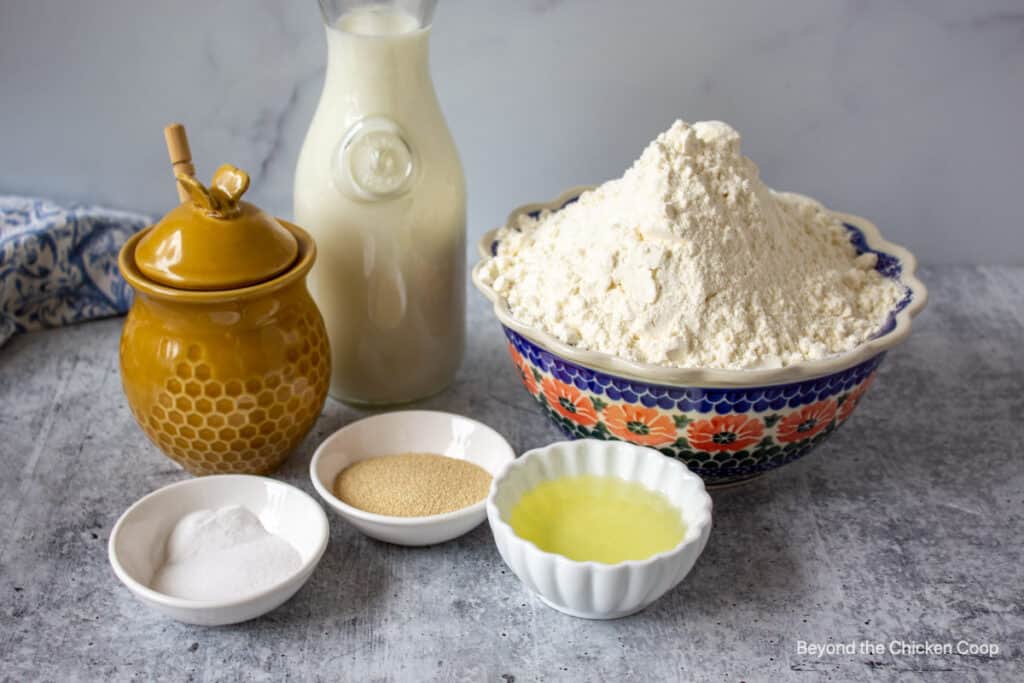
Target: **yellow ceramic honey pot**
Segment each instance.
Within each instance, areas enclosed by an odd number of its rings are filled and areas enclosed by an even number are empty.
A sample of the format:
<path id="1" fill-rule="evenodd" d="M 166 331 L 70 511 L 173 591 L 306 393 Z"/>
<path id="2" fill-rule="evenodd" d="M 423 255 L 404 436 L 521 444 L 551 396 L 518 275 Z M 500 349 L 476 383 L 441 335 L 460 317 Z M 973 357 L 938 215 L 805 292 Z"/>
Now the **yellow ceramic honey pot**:
<path id="1" fill-rule="evenodd" d="M 249 184 L 248 175 L 232 166 L 221 166 L 208 189 L 189 175 L 176 176 L 190 197 L 157 223 L 132 237 L 119 253 L 119 269 L 136 294 L 123 329 L 120 348 L 122 382 L 131 410 L 145 433 L 165 454 L 196 475 L 231 472 L 266 473 L 280 466 L 312 427 L 324 404 L 330 375 L 328 341 L 321 316 L 304 282 L 317 254 L 313 240 L 302 228 L 276 219 L 241 199 Z"/>

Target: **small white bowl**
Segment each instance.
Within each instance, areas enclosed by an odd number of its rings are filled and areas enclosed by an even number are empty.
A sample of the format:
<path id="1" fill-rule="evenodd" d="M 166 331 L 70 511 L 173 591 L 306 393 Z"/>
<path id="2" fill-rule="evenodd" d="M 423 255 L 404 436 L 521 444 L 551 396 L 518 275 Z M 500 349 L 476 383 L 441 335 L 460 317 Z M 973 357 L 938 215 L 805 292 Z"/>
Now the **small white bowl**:
<path id="1" fill-rule="evenodd" d="M 182 481 L 163 487 L 145 496 L 127 509 L 114 526 L 108 545 L 109 558 L 115 574 L 143 603 L 164 614 L 182 622 L 201 625 L 225 625 L 253 619 L 276 608 L 292 597 L 311 575 L 327 547 L 329 529 L 326 514 L 314 498 L 295 487 L 269 478 L 249 475 L 214 475 Z M 178 521 L 187 514 L 204 509 L 216 509 L 233 505 L 243 506 L 256 515 L 267 530 L 289 542 L 301 556 L 301 566 L 295 573 L 274 585 L 242 598 L 223 601 L 196 601 L 174 597 L 152 590 L 148 585 L 164 559 L 166 540 Z"/>
<path id="2" fill-rule="evenodd" d="M 704 549 L 710 533 L 712 503 L 701 479 L 681 463 L 654 450 L 619 441 L 577 440 L 556 443 L 526 453 L 507 467 L 493 482 L 487 505 L 487 515 L 500 555 L 520 580 L 552 608 L 573 616 L 590 619 L 612 619 L 626 616 L 644 609 L 680 582 L 689 572 Z M 672 549 L 643 560 L 611 564 L 575 561 L 540 549 L 533 543 L 518 536 L 507 521 L 521 496 L 545 481 L 561 477 L 581 475 L 615 476 L 663 493 L 673 505 L 680 509 L 686 528 L 683 540 Z"/>
<path id="3" fill-rule="evenodd" d="M 338 474 L 349 465 L 376 456 L 414 452 L 431 453 L 467 460 L 481 467 L 493 476 L 515 457 L 514 451 L 505 439 L 492 428 L 469 418 L 449 413 L 430 411 L 399 411 L 372 416 L 350 424 L 328 437 L 315 452 L 310 465 L 310 474 L 314 487 L 326 503 L 343 518 L 367 536 L 398 545 L 419 546 L 441 543 L 465 534 L 480 524 L 486 516 L 484 500 L 462 509 L 443 514 L 419 517 L 396 517 L 367 512 L 344 503 L 333 494 L 333 485 Z"/>

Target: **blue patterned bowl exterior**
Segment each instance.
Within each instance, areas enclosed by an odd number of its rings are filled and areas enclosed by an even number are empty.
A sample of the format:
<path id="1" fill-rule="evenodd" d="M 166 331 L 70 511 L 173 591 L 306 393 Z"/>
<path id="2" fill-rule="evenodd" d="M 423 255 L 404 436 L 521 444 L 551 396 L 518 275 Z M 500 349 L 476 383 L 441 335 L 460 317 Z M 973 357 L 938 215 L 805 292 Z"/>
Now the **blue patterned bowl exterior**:
<path id="1" fill-rule="evenodd" d="M 525 388 L 538 403 L 543 413 L 569 438 L 617 439 L 657 449 L 667 455 L 681 460 L 710 486 L 729 484 L 748 479 L 801 458 L 820 444 L 850 417 L 872 383 L 885 354 L 883 350 L 849 367 L 842 367 L 815 378 L 789 383 L 731 388 L 689 387 L 639 381 L 573 362 L 533 342 L 503 323 L 510 353 Z M 913 315 L 924 305 L 926 291 L 913 275 L 913 257 L 902 249 L 884 242 L 905 258 L 870 247 L 864 231 L 856 225 L 843 222 L 858 253 L 874 252 L 878 258 L 876 269 L 882 275 L 905 284 L 907 292 L 872 339 L 878 339 L 896 330 L 898 314 L 913 303 L 909 313 Z M 569 194 L 551 208 L 561 208 L 578 200 L 578 192 Z M 494 240 L 486 251 L 496 255 L 498 243 Z M 541 209 L 525 211 L 536 218 Z"/>
<path id="2" fill-rule="evenodd" d="M 782 385 L 728 389 L 666 386 L 627 379 L 571 363 L 550 353 L 505 326 L 508 349 L 525 388 L 538 403 L 543 413 L 569 438 L 618 439 L 658 449 L 668 456 L 680 459 L 709 485 L 734 483 L 774 469 L 808 454 L 850 417 L 874 379 L 884 353 L 848 369 L 816 379 Z"/>

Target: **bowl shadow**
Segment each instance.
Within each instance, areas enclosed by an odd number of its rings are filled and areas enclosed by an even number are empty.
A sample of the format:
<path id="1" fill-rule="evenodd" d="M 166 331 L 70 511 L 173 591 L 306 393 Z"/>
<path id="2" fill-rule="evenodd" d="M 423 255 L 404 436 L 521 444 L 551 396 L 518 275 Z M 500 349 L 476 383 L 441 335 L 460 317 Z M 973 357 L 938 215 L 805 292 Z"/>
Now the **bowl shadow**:
<path id="1" fill-rule="evenodd" d="M 739 625 L 746 615 L 767 614 L 799 601 L 812 587 L 807 585 L 807 571 L 794 551 L 793 530 L 786 527 L 771 511 L 792 504 L 779 498 L 799 498 L 799 477 L 776 473 L 770 474 L 724 488 L 708 489 L 713 501 L 713 525 L 708 545 L 691 572 L 682 583 L 636 617 L 657 621 L 678 621 L 681 615 L 690 623 L 706 622 Z"/>
<path id="2" fill-rule="evenodd" d="M 379 549 L 367 546 L 374 543 L 336 517 L 331 515 L 331 531 L 328 546 L 320 562 L 307 582 L 293 597 L 276 609 L 259 618 L 220 628 L 229 631 L 245 632 L 247 636 L 258 639 L 263 634 L 279 633 L 284 629 L 302 631 L 314 624 L 328 630 L 339 630 L 347 624 L 364 618 L 385 595 L 389 587 L 390 575 Z"/>

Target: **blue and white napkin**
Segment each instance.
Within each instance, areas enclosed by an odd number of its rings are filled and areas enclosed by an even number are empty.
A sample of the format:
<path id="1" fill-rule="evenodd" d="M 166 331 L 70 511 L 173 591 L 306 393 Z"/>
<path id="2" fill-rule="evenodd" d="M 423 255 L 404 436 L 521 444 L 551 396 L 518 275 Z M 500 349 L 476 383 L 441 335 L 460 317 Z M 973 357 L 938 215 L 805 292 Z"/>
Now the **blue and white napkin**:
<path id="1" fill-rule="evenodd" d="M 62 206 L 46 199 L 0 195 L 0 345 L 19 332 L 59 326 L 126 312 L 131 304 L 132 291 L 117 271 L 118 250 L 130 236 L 150 222 L 147 216 L 94 206 L 77 204 Z"/>

